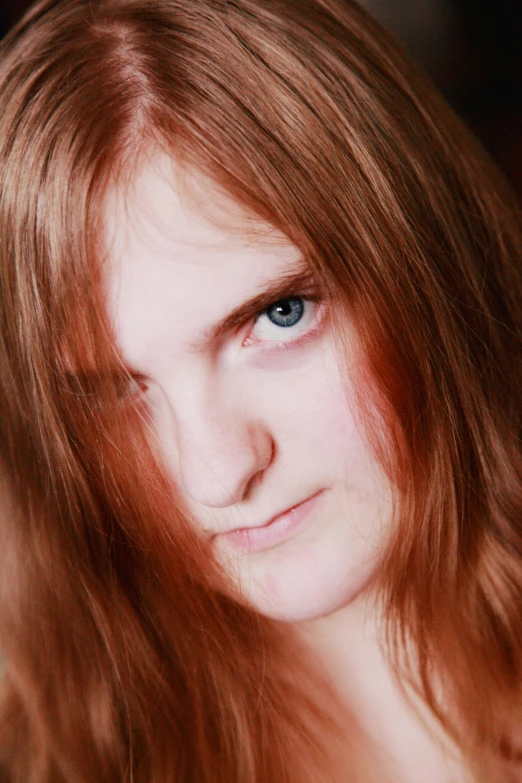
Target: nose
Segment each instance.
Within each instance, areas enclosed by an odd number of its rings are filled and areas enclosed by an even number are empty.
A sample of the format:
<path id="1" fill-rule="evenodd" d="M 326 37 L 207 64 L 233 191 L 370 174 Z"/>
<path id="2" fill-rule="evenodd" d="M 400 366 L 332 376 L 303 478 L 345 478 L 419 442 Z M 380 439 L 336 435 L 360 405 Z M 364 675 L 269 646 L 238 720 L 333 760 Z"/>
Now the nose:
<path id="1" fill-rule="evenodd" d="M 226 403 L 222 405 L 215 399 L 197 400 L 192 397 L 190 406 L 184 406 L 183 415 L 176 415 L 177 471 L 183 490 L 195 501 L 208 507 L 221 508 L 237 503 L 245 498 L 253 479 L 264 471 L 273 459 L 274 442 L 266 427 L 245 411 Z"/>

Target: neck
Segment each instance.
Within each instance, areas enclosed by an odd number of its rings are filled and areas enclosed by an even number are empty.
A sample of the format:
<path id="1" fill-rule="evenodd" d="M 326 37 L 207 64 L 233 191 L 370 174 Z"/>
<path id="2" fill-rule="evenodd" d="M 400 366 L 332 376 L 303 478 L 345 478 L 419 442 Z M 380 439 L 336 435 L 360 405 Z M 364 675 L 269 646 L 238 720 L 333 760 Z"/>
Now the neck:
<path id="1" fill-rule="evenodd" d="M 331 615 L 295 625 L 298 634 L 341 701 L 356 718 L 375 749 L 390 782 L 411 783 L 462 783 L 466 777 L 458 761 L 458 754 L 427 709 L 417 698 L 397 681 L 388 661 L 383 636 L 383 622 L 377 603 L 367 594 L 363 594 L 347 606 Z"/>

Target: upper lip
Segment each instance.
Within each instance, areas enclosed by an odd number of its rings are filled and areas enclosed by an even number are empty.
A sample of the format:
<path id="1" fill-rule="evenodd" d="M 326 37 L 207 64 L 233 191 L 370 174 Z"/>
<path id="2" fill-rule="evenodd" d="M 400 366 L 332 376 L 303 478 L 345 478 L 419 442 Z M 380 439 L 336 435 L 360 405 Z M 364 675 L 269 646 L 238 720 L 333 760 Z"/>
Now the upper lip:
<path id="1" fill-rule="evenodd" d="M 277 519 L 313 497 L 319 492 L 317 492 L 297 502 L 283 510 L 278 512 L 262 523 L 258 523 L 249 525 L 243 525 L 232 527 L 232 528 L 220 531 L 214 534 L 215 535 L 225 534 L 238 531 L 266 527 L 277 520 Z"/>

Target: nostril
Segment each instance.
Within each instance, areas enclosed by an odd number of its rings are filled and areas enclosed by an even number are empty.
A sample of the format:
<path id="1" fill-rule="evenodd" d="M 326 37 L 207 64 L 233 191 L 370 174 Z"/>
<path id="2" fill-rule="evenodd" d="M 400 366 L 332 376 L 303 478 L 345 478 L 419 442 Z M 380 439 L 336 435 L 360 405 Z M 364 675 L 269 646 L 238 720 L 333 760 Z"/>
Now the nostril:
<path id="1" fill-rule="evenodd" d="M 186 438 L 180 445 L 178 454 L 179 476 L 184 491 L 196 502 L 212 507 L 225 507 L 244 500 L 261 479 L 264 472 L 271 463 L 274 452 L 273 441 L 268 432 L 253 431 L 250 427 L 239 428 L 237 421 L 234 429 L 228 429 L 225 434 L 222 430 L 216 439 L 209 443 L 207 431 L 205 439 L 197 440 L 192 437 L 188 443 Z"/>

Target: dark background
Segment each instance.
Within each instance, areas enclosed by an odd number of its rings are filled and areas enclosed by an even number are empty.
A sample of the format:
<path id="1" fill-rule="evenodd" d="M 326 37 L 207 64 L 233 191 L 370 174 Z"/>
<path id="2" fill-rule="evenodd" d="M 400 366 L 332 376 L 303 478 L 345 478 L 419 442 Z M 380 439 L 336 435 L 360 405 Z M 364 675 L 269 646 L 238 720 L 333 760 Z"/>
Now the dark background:
<path id="1" fill-rule="evenodd" d="M 359 0 L 363 5 L 386 25 L 422 63 L 446 98 L 472 128 L 483 144 L 497 161 L 521 198 L 522 196 L 522 0 Z M 30 4 L 30 0 L 0 0 L 0 38 Z"/>

